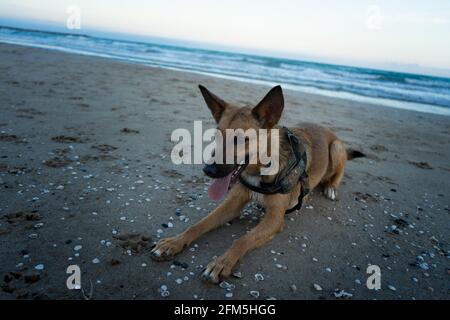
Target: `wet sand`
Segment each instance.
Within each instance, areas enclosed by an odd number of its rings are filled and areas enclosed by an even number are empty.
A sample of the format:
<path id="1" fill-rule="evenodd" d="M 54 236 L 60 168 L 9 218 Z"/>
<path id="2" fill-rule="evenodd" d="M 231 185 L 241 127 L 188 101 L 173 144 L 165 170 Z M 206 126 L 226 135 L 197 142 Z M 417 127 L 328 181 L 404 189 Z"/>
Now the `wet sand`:
<path id="1" fill-rule="evenodd" d="M 175 235 L 205 215 L 216 205 L 207 198 L 206 189 L 211 181 L 203 176 L 200 165 L 174 165 L 170 160 L 171 148 L 170 133 L 177 128 L 193 129 L 193 120 L 202 120 L 213 128 L 213 120 L 201 97 L 197 86 L 200 82 L 225 99 L 244 104 L 255 104 L 268 92 L 268 87 L 188 73 L 161 69 L 91 57 L 10 45 L 0 44 L 0 271 L 0 299 L 83 299 L 82 291 L 66 289 L 67 266 L 75 264 L 81 267 L 84 294 L 89 296 L 91 280 L 93 287 L 91 299 L 224 299 L 227 292 L 232 292 L 232 299 L 255 299 L 249 292 L 258 290 L 260 299 L 414 299 L 448 299 L 450 291 L 449 235 L 450 231 L 449 187 L 450 183 L 450 117 L 382 107 L 285 90 L 286 101 L 282 124 L 292 127 L 306 120 L 330 127 L 351 147 L 364 151 L 369 157 L 349 162 L 337 202 L 326 200 L 317 189 L 301 211 L 286 216 L 285 229 L 269 243 L 246 256 L 236 269 L 243 277 L 226 280 L 232 285 L 229 289 L 204 284 L 199 277 L 201 271 L 213 257 L 221 255 L 237 238 L 256 225 L 262 213 L 251 205 L 239 219 L 201 238 L 171 262 L 155 262 L 150 259 L 149 248 L 160 237 Z M 366 268 L 371 263 L 381 268 L 381 290 L 368 290 Z M 169 296 L 162 297 L 160 287 L 166 285 Z M 264 280 L 257 281 L 255 274 L 263 275 Z"/>

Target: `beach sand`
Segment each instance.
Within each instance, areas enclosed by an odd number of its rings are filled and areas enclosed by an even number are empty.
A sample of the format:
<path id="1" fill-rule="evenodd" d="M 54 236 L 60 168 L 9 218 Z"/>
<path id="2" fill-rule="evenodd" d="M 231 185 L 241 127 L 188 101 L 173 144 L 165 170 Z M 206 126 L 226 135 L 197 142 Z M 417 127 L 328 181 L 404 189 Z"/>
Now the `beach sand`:
<path id="1" fill-rule="evenodd" d="M 92 299 L 222 299 L 229 290 L 203 283 L 198 275 L 213 257 L 221 255 L 235 240 L 257 224 L 261 213 L 253 207 L 239 219 L 201 238 L 171 262 L 155 262 L 150 259 L 149 248 L 160 237 L 175 235 L 207 214 L 216 204 L 208 199 L 205 191 L 210 180 L 202 174 L 201 165 L 173 165 L 170 159 L 172 131 L 177 128 L 193 129 L 193 120 L 203 120 L 208 127 L 215 126 L 196 85 L 202 84 L 223 98 L 238 103 L 256 104 L 270 88 L 264 86 L 98 58 L 10 45 L 0 44 L 0 255 L 0 299 L 83 299 L 82 291 L 66 289 L 67 267 L 76 264 L 81 268 L 84 293 L 89 296 L 92 281 Z M 232 299 L 254 299 L 249 291 L 259 291 L 259 299 L 337 299 L 335 293 L 344 290 L 350 299 L 448 299 L 450 291 L 449 247 L 450 233 L 449 189 L 450 183 L 450 117 L 382 107 L 285 90 L 285 109 L 281 124 L 293 127 L 306 120 L 330 127 L 351 147 L 367 153 L 368 157 L 348 162 L 338 202 L 327 200 L 316 189 L 301 211 L 287 215 L 284 230 L 270 242 L 247 255 L 236 267 L 243 277 L 227 279 L 234 286 Z M 381 270 L 381 290 L 370 290 L 366 287 L 367 265 L 378 265 Z M 151 241 L 121 241 L 114 238 L 115 232 L 119 235 L 136 233 L 150 237 Z M 160 286 L 166 285 L 171 295 L 162 298 Z M 254 280 L 257 273 L 263 274 L 264 281 Z"/>

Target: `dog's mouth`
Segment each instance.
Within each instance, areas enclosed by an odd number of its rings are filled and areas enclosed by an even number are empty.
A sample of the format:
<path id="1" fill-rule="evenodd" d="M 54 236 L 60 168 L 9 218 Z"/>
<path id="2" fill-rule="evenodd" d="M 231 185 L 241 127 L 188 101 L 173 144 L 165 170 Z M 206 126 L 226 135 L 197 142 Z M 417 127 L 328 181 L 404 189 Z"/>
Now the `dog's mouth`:
<path id="1" fill-rule="evenodd" d="M 236 168 L 230 173 L 224 177 L 214 179 L 211 185 L 208 190 L 208 195 L 212 200 L 217 201 L 222 200 L 228 191 L 234 184 L 237 180 L 244 169 L 246 168 L 247 164 L 243 162 L 242 164 L 236 166 Z"/>

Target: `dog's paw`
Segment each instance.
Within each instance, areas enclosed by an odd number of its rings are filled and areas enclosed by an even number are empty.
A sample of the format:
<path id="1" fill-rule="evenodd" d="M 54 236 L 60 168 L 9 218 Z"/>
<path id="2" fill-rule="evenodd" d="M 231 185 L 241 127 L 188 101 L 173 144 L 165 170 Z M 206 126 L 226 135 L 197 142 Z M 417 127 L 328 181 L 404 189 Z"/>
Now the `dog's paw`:
<path id="1" fill-rule="evenodd" d="M 330 186 L 328 186 L 324 188 L 324 195 L 329 199 L 334 201 L 337 200 L 337 192 L 335 188 Z"/>
<path id="2" fill-rule="evenodd" d="M 230 259 L 228 256 L 224 255 L 210 262 L 206 268 L 203 272 L 201 276 L 203 280 L 212 283 L 217 283 L 223 279 L 229 277 L 235 264 L 234 260 Z"/>
<path id="3" fill-rule="evenodd" d="M 157 261 L 171 260 L 173 256 L 180 252 L 184 247 L 185 243 L 177 237 L 171 237 L 169 238 L 161 239 L 154 247 L 151 252 L 151 258 Z"/>

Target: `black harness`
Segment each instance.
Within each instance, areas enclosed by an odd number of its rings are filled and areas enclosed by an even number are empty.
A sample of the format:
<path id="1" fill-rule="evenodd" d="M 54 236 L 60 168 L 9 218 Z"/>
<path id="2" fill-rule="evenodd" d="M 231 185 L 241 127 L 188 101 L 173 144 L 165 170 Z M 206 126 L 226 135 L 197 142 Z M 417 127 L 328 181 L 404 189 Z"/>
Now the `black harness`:
<path id="1" fill-rule="evenodd" d="M 278 193 L 285 194 L 290 193 L 295 186 L 299 183 L 301 184 L 301 189 L 297 205 L 292 208 L 287 210 L 286 213 L 289 213 L 293 211 L 298 210 L 302 207 L 303 199 L 309 192 L 309 181 L 307 171 L 306 173 L 308 159 L 305 147 L 293 132 L 285 127 L 281 128 L 286 131 L 286 135 L 290 145 L 294 158 L 277 176 L 273 183 L 266 183 L 261 181 L 258 187 L 246 181 L 240 174 L 239 181 L 246 187 L 255 192 L 265 194 L 274 194 Z"/>

